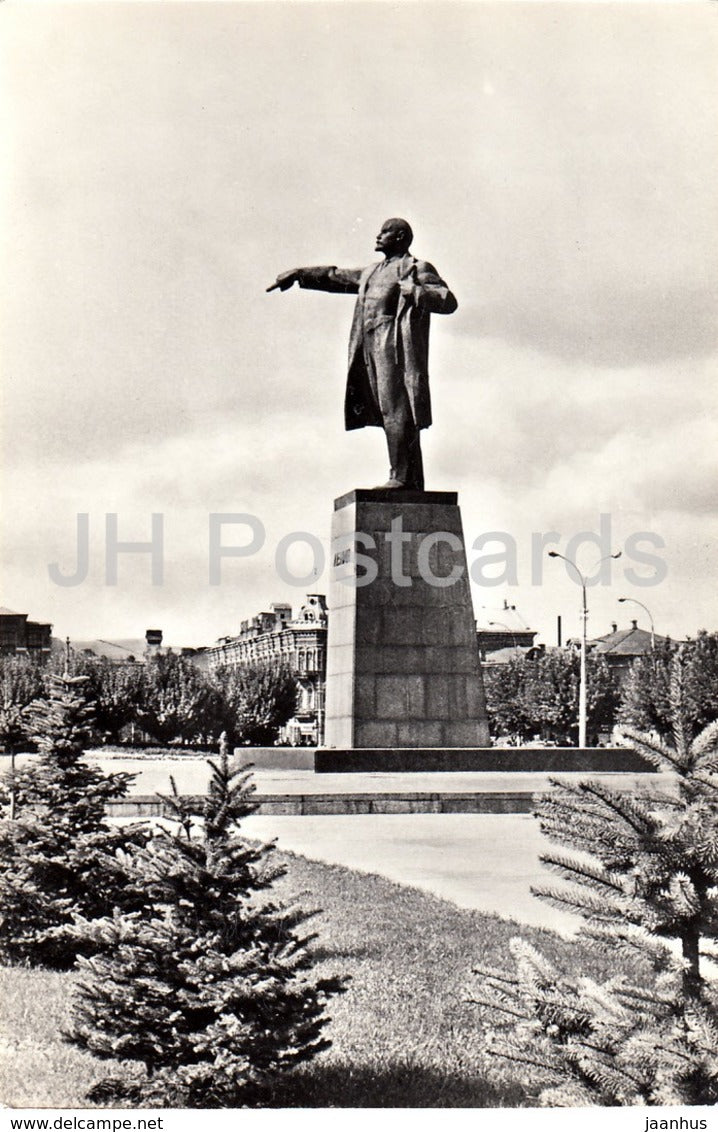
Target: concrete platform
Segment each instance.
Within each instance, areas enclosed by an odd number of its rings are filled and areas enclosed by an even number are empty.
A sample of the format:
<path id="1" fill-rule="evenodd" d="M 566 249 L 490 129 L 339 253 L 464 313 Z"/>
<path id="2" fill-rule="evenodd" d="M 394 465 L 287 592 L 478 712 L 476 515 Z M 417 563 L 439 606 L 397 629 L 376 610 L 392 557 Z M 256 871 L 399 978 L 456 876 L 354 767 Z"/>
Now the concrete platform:
<path id="1" fill-rule="evenodd" d="M 585 773 L 518 773 L 486 772 L 407 774 L 384 773 L 316 775 L 308 770 L 270 770 L 258 768 L 253 772 L 259 814 L 305 816 L 319 815 L 444 814 L 528 814 L 535 808 L 537 797 L 549 789 L 551 779 L 574 781 L 588 777 Z M 111 805 L 112 816 L 159 815 L 164 812 L 164 805 L 156 794 L 169 794 L 169 775 L 173 776 L 180 794 L 196 798 L 199 807 L 209 779 L 209 769 L 204 761 L 182 759 L 151 762 L 146 760 L 96 759 L 105 770 L 122 771 L 137 775 L 128 799 Z M 591 776 L 615 788 L 645 794 L 667 784 L 663 776 L 629 773 L 598 773 Z"/>
<path id="2" fill-rule="evenodd" d="M 671 787 L 669 777 L 654 773 L 571 770 L 543 771 L 458 771 L 334 773 L 316 774 L 309 768 L 269 768 L 257 766 L 252 770 L 259 815 L 312 816 L 316 815 L 511 814 L 531 814 L 540 795 L 550 789 L 550 780 L 576 781 L 591 777 L 617 789 L 643 795 Z M 88 756 L 106 772 L 122 772 L 135 776 L 127 799 L 111 803 L 109 813 L 116 817 L 157 816 L 166 808 L 157 794 L 171 794 L 170 775 L 181 795 L 196 798 L 199 807 L 209 784 L 210 770 L 205 759 L 184 755 L 155 759 L 106 756 L 97 751 Z M 0 757 L 0 770 L 9 768 L 9 756 Z M 19 767 L 34 756 L 18 756 Z"/>

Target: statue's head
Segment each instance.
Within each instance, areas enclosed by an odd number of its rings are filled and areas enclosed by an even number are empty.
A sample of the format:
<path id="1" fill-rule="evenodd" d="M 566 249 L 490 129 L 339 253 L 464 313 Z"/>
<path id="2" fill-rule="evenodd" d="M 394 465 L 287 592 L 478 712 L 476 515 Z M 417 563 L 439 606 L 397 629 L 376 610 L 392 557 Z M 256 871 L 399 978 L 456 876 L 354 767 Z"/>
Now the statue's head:
<path id="1" fill-rule="evenodd" d="M 391 255 L 406 252 L 412 243 L 413 233 L 410 224 L 402 218 L 390 218 L 384 222 L 376 239 L 375 250 L 380 251 L 387 255 Z"/>

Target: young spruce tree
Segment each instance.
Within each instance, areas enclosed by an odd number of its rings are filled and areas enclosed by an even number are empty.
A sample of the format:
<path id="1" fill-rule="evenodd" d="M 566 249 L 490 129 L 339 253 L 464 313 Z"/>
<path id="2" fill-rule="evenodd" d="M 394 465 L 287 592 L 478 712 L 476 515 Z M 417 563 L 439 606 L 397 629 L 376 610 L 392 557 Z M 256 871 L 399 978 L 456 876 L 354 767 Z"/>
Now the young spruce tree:
<path id="1" fill-rule="evenodd" d="M 143 895 L 129 886 L 115 854 L 120 847 L 145 840 L 141 827 L 120 830 L 109 827 L 104 817 L 107 800 L 125 795 L 132 777 L 124 774 L 107 775 L 84 760 L 84 751 L 92 736 L 92 705 L 87 701 L 85 677 L 48 674 L 46 699 L 35 701 L 27 711 L 30 729 L 40 753 L 28 766 L 12 774 L 2 788 L 3 809 L 14 816 L 0 819 L 0 961 L 66 969 L 72 966 L 78 953 L 91 953 L 95 946 L 90 940 L 81 941 L 72 930 L 76 914 L 88 919 L 111 914 L 114 908 L 141 907 Z"/>
<path id="2" fill-rule="evenodd" d="M 142 1072 L 104 1078 L 93 1089 L 88 1099 L 157 1106 L 202 1108 L 253 1106 L 269 1103 L 284 1071 L 312 1057 L 329 1044 L 321 1035 L 327 998 L 341 989 L 341 982 L 333 978 L 313 981 L 307 974 L 314 961 L 306 948 L 312 937 L 303 937 L 296 931 L 307 918 L 307 913 L 275 903 L 263 895 L 283 870 L 268 863 L 269 846 L 255 845 L 238 834 L 238 822 L 254 810 L 247 769 L 231 769 L 224 736 L 218 761 L 210 761 L 212 776 L 200 831 L 194 831 L 190 812 L 179 797 L 168 799 L 177 821 L 176 831 L 161 831 L 144 848 L 128 854 L 125 867 L 148 894 L 151 909 L 147 915 L 116 916 L 87 926 L 86 930 L 111 949 L 96 958 L 80 961 L 82 977 L 67 1040 L 101 1058 L 142 1063 Z"/>
<path id="3" fill-rule="evenodd" d="M 538 808 L 542 829 L 551 840 L 580 852 L 580 858 L 551 853 L 541 859 L 571 887 L 540 887 L 533 892 L 563 909 L 580 913 L 588 923 L 584 932 L 607 954 L 629 954 L 641 960 L 646 979 L 633 980 L 619 974 L 604 983 L 564 976 L 522 940 L 513 941 L 516 973 L 478 969 L 479 984 L 471 999 L 506 1021 L 490 1038 L 490 1051 L 521 1065 L 542 1105 L 705 1105 L 718 1103 L 718 989 L 705 968 L 718 936 L 718 722 L 692 738 L 684 653 L 673 660 L 671 686 L 673 744 L 653 733 L 623 732 L 627 742 L 666 775 L 666 788 L 643 800 L 596 782 L 556 783 Z"/>

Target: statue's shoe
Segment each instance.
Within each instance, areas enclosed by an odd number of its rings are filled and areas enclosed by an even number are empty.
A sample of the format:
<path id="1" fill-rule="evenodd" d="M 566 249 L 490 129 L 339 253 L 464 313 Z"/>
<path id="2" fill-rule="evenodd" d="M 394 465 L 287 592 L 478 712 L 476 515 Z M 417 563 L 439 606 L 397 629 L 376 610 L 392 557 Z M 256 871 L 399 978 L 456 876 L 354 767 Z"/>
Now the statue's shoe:
<path id="1" fill-rule="evenodd" d="M 398 480 L 392 478 L 382 485 L 378 485 L 372 489 L 375 490 L 399 490 L 406 489 L 406 484 Z"/>

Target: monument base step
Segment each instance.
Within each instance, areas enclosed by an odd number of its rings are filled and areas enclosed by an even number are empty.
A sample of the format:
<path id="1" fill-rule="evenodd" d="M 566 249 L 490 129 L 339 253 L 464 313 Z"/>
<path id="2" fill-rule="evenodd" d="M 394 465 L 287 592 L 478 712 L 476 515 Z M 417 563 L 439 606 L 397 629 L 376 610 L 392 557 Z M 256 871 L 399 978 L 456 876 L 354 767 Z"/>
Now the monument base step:
<path id="1" fill-rule="evenodd" d="M 410 814 L 531 814 L 535 809 L 539 794 L 527 791 L 453 792 L 424 792 L 372 793 L 290 794 L 255 795 L 258 815 L 289 816 L 395 815 Z M 131 795 L 126 798 L 110 800 L 106 807 L 107 817 L 127 819 L 131 818 L 172 817 L 170 805 L 156 795 Z M 194 806 L 197 814 L 202 814 L 205 800 L 204 796 L 183 796 L 183 802 Z"/>
<path id="2" fill-rule="evenodd" d="M 612 772 L 655 773 L 655 768 L 633 750 L 622 748 L 552 748 L 525 747 L 460 748 L 362 748 L 348 749 L 322 748 L 315 750 L 314 773 L 370 773 L 482 772 Z"/>

